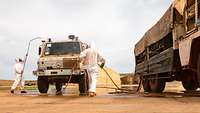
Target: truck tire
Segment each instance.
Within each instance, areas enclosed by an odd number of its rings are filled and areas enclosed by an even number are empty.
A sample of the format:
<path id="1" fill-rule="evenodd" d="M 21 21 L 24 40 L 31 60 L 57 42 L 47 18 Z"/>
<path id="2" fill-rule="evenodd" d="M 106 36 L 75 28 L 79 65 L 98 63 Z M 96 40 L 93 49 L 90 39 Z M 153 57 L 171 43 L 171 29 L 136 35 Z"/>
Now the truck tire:
<path id="1" fill-rule="evenodd" d="M 198 84 L 200 87 L 200 54 L 198 55 L 197 64 L 197 74 Z"/>
<path id="2" fill-rule="evenodd" d="M 86 96 L 88 92 L 89 86 L 88 76 L 86 75 L 80 75 L 79 78 L 79 88 L 80 96 Z"/>
<path id="3" fill-rule="evenodd" d="M 198 82 L 194 80 L 190 80 L 186 81 L 182 81 L 182 84 L 185 90 L 188 91 L 192 91 L 197 90 L 198 86 Z"/>
<path id="4" fill-rule="evenodd" d="M 165 89 L 166 82 L 164 80 L 160 79 L 152 79 L 149 81 L 152 92 L 156 93 L 160 93 L 164 91 L 163 90 Z"/>
<path id="5" fill-rule="evenodd" d="M 62 90 L 62 83 L 56 82 L 55 86 L 56 88 L 57 93 L 58 92 Z"/>
<path id="6" fill-rule="evenodd" d="M 37 82 L 38 89 L 40 93 L 47 93 L 49 86 L 48 78 L 47 77 L 39 76 Z"/>
<path id="7" fill-rule="evenodd" d="M 143 88 L 145 93 L 146 92 L 151 92 L 150 83 L 149 85 L 149 80 L 147 79 L 143 79 L 142 82 Z"/>

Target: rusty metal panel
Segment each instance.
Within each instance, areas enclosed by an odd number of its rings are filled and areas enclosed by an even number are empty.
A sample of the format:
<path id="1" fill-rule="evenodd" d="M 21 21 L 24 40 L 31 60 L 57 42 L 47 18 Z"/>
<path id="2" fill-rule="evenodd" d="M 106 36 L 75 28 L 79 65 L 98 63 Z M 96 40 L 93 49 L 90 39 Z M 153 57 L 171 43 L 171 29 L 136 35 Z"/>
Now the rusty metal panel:
<path id="1" fill-rule="evenodd" d="M 182 15 L 184 15 L 184 10 L 187 0 L 174 0 L 173 4 L 174 8 L 176 8 L 178 12 Z"/>
<path id="2" fill-rule="evenodd" d="M 75 68 L 73 69 L 77 69 L 80 68 L 78 64 L 80 62 L 77 60 L 73 60 L 68 58 L 64 58 L 63 61 L 63 68 L 70 69 Z"/>
<path id="3" fill-rule="evenodd" d="M 174 49 L 179 49 L 179 39 L 183 36 L 185 35 L 185 28 L 183 24 L 177 24 L 174 26 L 173 33 L 173 43 L 174 41 L 173 46 Z"/>

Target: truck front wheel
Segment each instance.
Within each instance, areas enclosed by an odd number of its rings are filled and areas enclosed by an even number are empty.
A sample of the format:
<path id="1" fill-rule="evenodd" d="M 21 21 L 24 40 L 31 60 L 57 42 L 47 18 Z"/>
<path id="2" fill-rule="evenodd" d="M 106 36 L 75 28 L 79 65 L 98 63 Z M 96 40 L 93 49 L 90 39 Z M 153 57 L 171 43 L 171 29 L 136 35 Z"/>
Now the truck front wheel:
<path id="1" fill-rule="evenodd" d="M 88 76 L 86 75 L 80 75 L 79 78 L 79 88 L 80 96 L 86 96 L 89 88 L 89 83 Z"/>
<path id="2" fill-rule="evenodd" d="M 62 83 L 58 82 L 55 83 L 56 89 L 56 95 L 62 95 Z"/>
<path id="3" fill-rule="evenodd" d="M 37 82 L 38 89 L 40 93 L 47 93 L 49 86 L 48 78 L 43 76 L 39 76 Z"/>
<path id="4" fill-rule="evenodd" d="M 56 85 L 56 91 L 59 92 L 62 90 L 62 83 L 56 82 L 55 87 Z"/>

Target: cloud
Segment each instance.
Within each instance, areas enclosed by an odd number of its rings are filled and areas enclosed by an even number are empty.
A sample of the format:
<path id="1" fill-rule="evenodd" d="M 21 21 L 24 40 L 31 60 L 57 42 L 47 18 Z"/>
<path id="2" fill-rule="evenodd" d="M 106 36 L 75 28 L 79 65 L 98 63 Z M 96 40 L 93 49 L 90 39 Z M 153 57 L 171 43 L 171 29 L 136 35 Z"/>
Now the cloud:
<path id="1" fill-rule="evenodd" d="M 61 0 L 57 1 L 49 0 L 22 0 L 18 1 L 6 0 L 2 0 L 0 3 L 0 47 L 1 51 L 0 58 L 0 68 L 1 73 L 0 79 L 13 79 L 14 77 L 12 71 L 13 70 L 14 58 L 18 56 L 23 57 L 26 52 L 28 41 L 31 39 L 39 36 L 44 37 L 50 37 L 54 40 L 63 40 L 70 34 L 74 34 L 80 37 L 80 39 L 86 42 L 94 41 L 107 60 L 107 66 L 114 68 L 117 72 L 134 72 L 134 58 L 133 51 L 134 45 L 150 27 L 154 25 L 164 13 L 170 5 L 170 1 L 152 0 L 81 0 Z M 37 49 L 40 43 L 38 40 L 32 44 L 28 61 L 25 73 L 25 79 L 33 79 L 32 70 L 36 69 L 37 55 Z"/>

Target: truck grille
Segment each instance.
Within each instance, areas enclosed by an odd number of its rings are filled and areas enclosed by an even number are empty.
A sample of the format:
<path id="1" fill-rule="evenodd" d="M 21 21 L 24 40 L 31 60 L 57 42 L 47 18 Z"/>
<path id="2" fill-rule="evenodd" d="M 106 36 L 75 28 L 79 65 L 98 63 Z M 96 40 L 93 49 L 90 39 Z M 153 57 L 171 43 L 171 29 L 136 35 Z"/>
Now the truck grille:
<path id="1" fill-rule="evenodd" d="M 80 68 L 79 63 L 80 62 L 76 59 L 71 60 L 73 59 L 65 59 L 64 57 L 63 62 L 63 68 L 70 69 L 74 68 L 75 69 L 79 69 Z"/>

